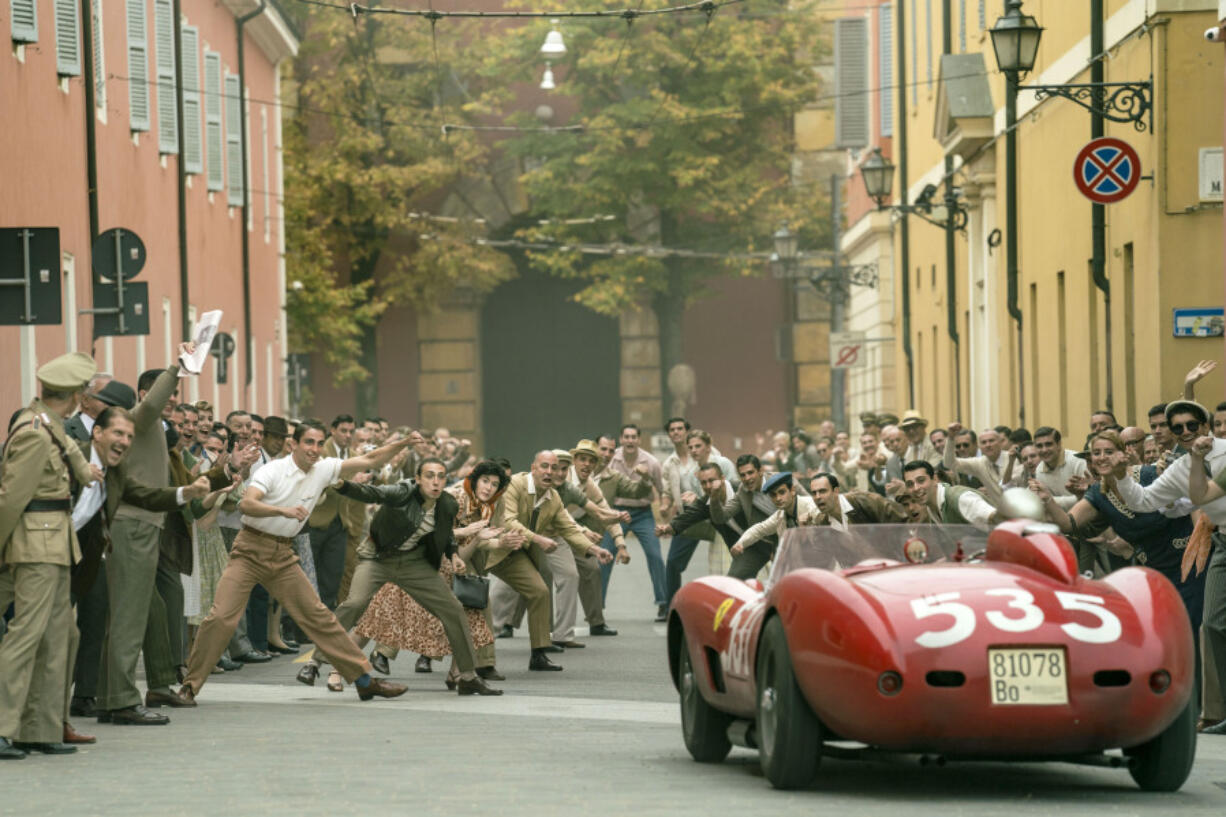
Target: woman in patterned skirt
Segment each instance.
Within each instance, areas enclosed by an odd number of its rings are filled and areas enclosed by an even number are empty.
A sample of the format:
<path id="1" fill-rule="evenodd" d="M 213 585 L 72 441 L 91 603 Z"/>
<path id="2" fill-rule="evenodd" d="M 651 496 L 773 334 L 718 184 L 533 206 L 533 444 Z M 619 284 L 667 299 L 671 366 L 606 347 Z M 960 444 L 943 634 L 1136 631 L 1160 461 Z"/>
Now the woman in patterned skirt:
<path id="1" fill-rule="evenodd" d="M 378 591 L 354 632 L 379 642 L 371 661 L 384 665 L 400 648 L 435 658 L 452 654 L 440 620 L 427 612 L 400 588 L 390 582 Z M 454 533 L 466 573 L 479 574 L 484 563 L 482 553 L 492 548 L 513 547 L 515 538 L 488 526 L 496 503 L 509 479 L 505 471 L 495 463 L 487 460 L 478 464 L 466 479 L 446 489 L 458 502 Z M 480 677 L 491 680 L 505 680 L 494 668 L 493 637 L 485 610 L 465 608 L 474 647 L 477 651 L 477 672 Z M 452 571 L 448 560 L 444 560 L 439 571 L 448 585 L 452 585 Z M 454 663 L 447 679 L 448 688 L 454 688 Z"/>

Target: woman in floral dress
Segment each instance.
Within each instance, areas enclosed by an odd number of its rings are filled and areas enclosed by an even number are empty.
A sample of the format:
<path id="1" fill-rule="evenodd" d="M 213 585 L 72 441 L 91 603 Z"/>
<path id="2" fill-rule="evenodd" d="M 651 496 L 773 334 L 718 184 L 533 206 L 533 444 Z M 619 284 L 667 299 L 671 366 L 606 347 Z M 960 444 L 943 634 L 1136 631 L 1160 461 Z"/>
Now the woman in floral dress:
<path id="1" fill-rule="evenodd" d="M 355 629 L 355 634 L 377 640 L 376 652 L 387 658 L 393 658 L 400 649 L 416 652 L 425 657 L 439 658 L 452 653 L 440 621 L 419 605 L 399 587 L 389 583 L 380 589 Z M 458 502 L 454 533 L 460 557 L 465 563 L 465 573 L 477 575 L 484 561 L 480 553 L 493 548 L 513 546 L 514 537 L 504 536 L 502 530 L 488 527 L 495 505 L 510 478 L 500 466 L 488 460 L 477 464 L 467 478 L 446 489 Z M 477 674 L 485 679 L 504 680 L 494 669 L 493 638 L 485 610 L 465 608 L 474 647 L 477 651 Z M 453 573 L 448 560 L 444 559 L 439 571 L 450 587 Z M 450 689 L 454 685 L 454 662 L 446 683 Z"/>

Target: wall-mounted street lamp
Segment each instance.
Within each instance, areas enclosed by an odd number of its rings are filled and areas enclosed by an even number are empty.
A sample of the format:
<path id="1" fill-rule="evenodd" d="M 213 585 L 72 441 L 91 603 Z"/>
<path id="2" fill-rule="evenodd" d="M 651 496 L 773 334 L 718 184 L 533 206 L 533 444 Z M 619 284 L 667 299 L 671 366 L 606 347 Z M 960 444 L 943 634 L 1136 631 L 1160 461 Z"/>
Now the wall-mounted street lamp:
<path id="1" fill-rule="evenodd" d="M 939 227 L 964 231 L 968 218 L 968 212 L 957 197 L 956 189 L 947 186 L 947 191 L 940 203 L 936 203 L 937 185 L 927 184 L 913 205 L 886 205 L 891 197 L 895 166 L 884 157 L 879 148 L 874 148 L 873 153 L 861 166 L 861 175 L 867 194 L 876 202 L 878 209 L 915 215 Z"/>
<path id="2" fill-rule="evenodd" d="M 1038 100 L 1055 96 L 1063 97 L 1113 122 L 1130 123 L 1139 131 L 1147 130 L 1147 117 L 1152 111 L 1152 77 L 1150 81 L 1130 82 L 1097 82 L 1051 85 L 1028 85 L 1017 89 L 1034 91 Z M 1033 70 L 1043 30 L 1034 17 L 1021 13 L 1022 0 L 1009 0 L 1006 13 L 997 20 L 990 33 L 998 66 L 1006 75 L 1019 76 Z"/>

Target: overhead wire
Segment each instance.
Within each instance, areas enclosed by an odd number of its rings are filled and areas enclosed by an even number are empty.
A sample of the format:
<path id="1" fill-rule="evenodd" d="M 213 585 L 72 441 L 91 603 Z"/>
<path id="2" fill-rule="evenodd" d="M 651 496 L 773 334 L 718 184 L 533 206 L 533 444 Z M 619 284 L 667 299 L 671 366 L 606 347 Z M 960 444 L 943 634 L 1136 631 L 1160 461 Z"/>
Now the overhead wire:
<path id="1" fill-rule="evenodd" d="M 514 19 L 537 18 L 570 18 L 609 19 L 616 18 L 631 20 L 642 17 L 700 12 L 711 13 L 715 8 L 743 3 L 747 0 L 706 0 L 657 9 L 628 8 L 600 10 L 560 11 L 517 11 L 509 10 L 481 11 L 475 10 L 443 11 L 432 9 L 411 9 L 372 7 L 354 3 L 343 4 L 328 2 L 324 0 L 297 0 L 304 4 L 346 11 L 356 19 L 360 14 L 378 14 L 421 18 L 435 21 L 445 18 L 510 18 Z"/>

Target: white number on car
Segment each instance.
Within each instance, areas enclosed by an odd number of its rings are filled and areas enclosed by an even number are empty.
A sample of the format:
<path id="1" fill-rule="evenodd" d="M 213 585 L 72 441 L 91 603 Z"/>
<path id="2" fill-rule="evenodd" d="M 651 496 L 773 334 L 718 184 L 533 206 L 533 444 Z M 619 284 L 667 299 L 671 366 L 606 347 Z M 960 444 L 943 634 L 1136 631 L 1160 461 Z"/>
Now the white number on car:
<path id="1" fill-rule="evenodd" d="M 953 624 L 945 630 L 928 631 L 920 635 L 916 640 L 921 646 L 932 648 L 946 647 L 961 642 L 970 636 L 975 628 L 975 618 L 974 611 L 966 605 L 955 601 L 959 596 L 959 592 L 947 592 L 912 600 L 911 605 L 917 620 L 936 615 L 947 615 L 953 617 Z"/>
<path id="2" fill-rule="evenodd" d="M 946 629 L 925 631 L 916 638 L 916 643 L 923 647 L 938 648 L 951 646 L 971 637 L 976 627 L 975 611 L 969 606 L 959 601 L 961 593 L 951 591 L 911 600 L 911 607 L 917 620 L 944 614 L 953 618 L 952 624 Z M 1102 597 L 1084 594 L 1056 591 L 1055 596 L 1064 610 L 1086 613 L 1097 619 L 1098 627 L 1071 622 L 1059 626 L 1072 639 L 1086 643 L 1103 644 L 1117 641 L 1123 632 L 1119 618 L 1105 607 L 1105 601 Z M 1029 592 L 1015 588 L 997 588 L 984 591 L 987 596 L 1008 598 L 1007 607 L 1019 614 L 1013 616 L 994 610 L 984 611 L 984 617 L 995 629 L 1010 633 L 1021 633 L 1036 630 L 1045 622 L 1043 610 L 1034 604 L 1034 596 Z"/>
<path id="3" fill-rule="evenodd" d="M 1035 598 L 1028 591 L 1012 588 L 988 589 L 985 594 L 989 596 L 1011 596 L 1012 600 L 1008 602 L 1008 607 L 1021 611 L 1021 617 L 1012 618 L 999 611 L 986 611 L 985 617 L 989 623 L 1000 630 L 1013 633 L 1028 632 L 1038 628 L 1044 621 L 1043 611 L 1033 604 Z"/>
<path id="4" fill-rule="evenodd" d="M 1064 609 L 1089 613 L 1098 619 L 1101 624 L 1097 627 L 1089 627 L 1075 623 L 1062 624 L 1062 629 L 1074 639 L 1085 642 L 1098 644 L 1109 643 L 1118 640 L 1122 632 L 1121 624 L 1118 618 L 1104 607 L 1104 598 L 1085 594 L 1057 591 L 1055 595 Z"/>

